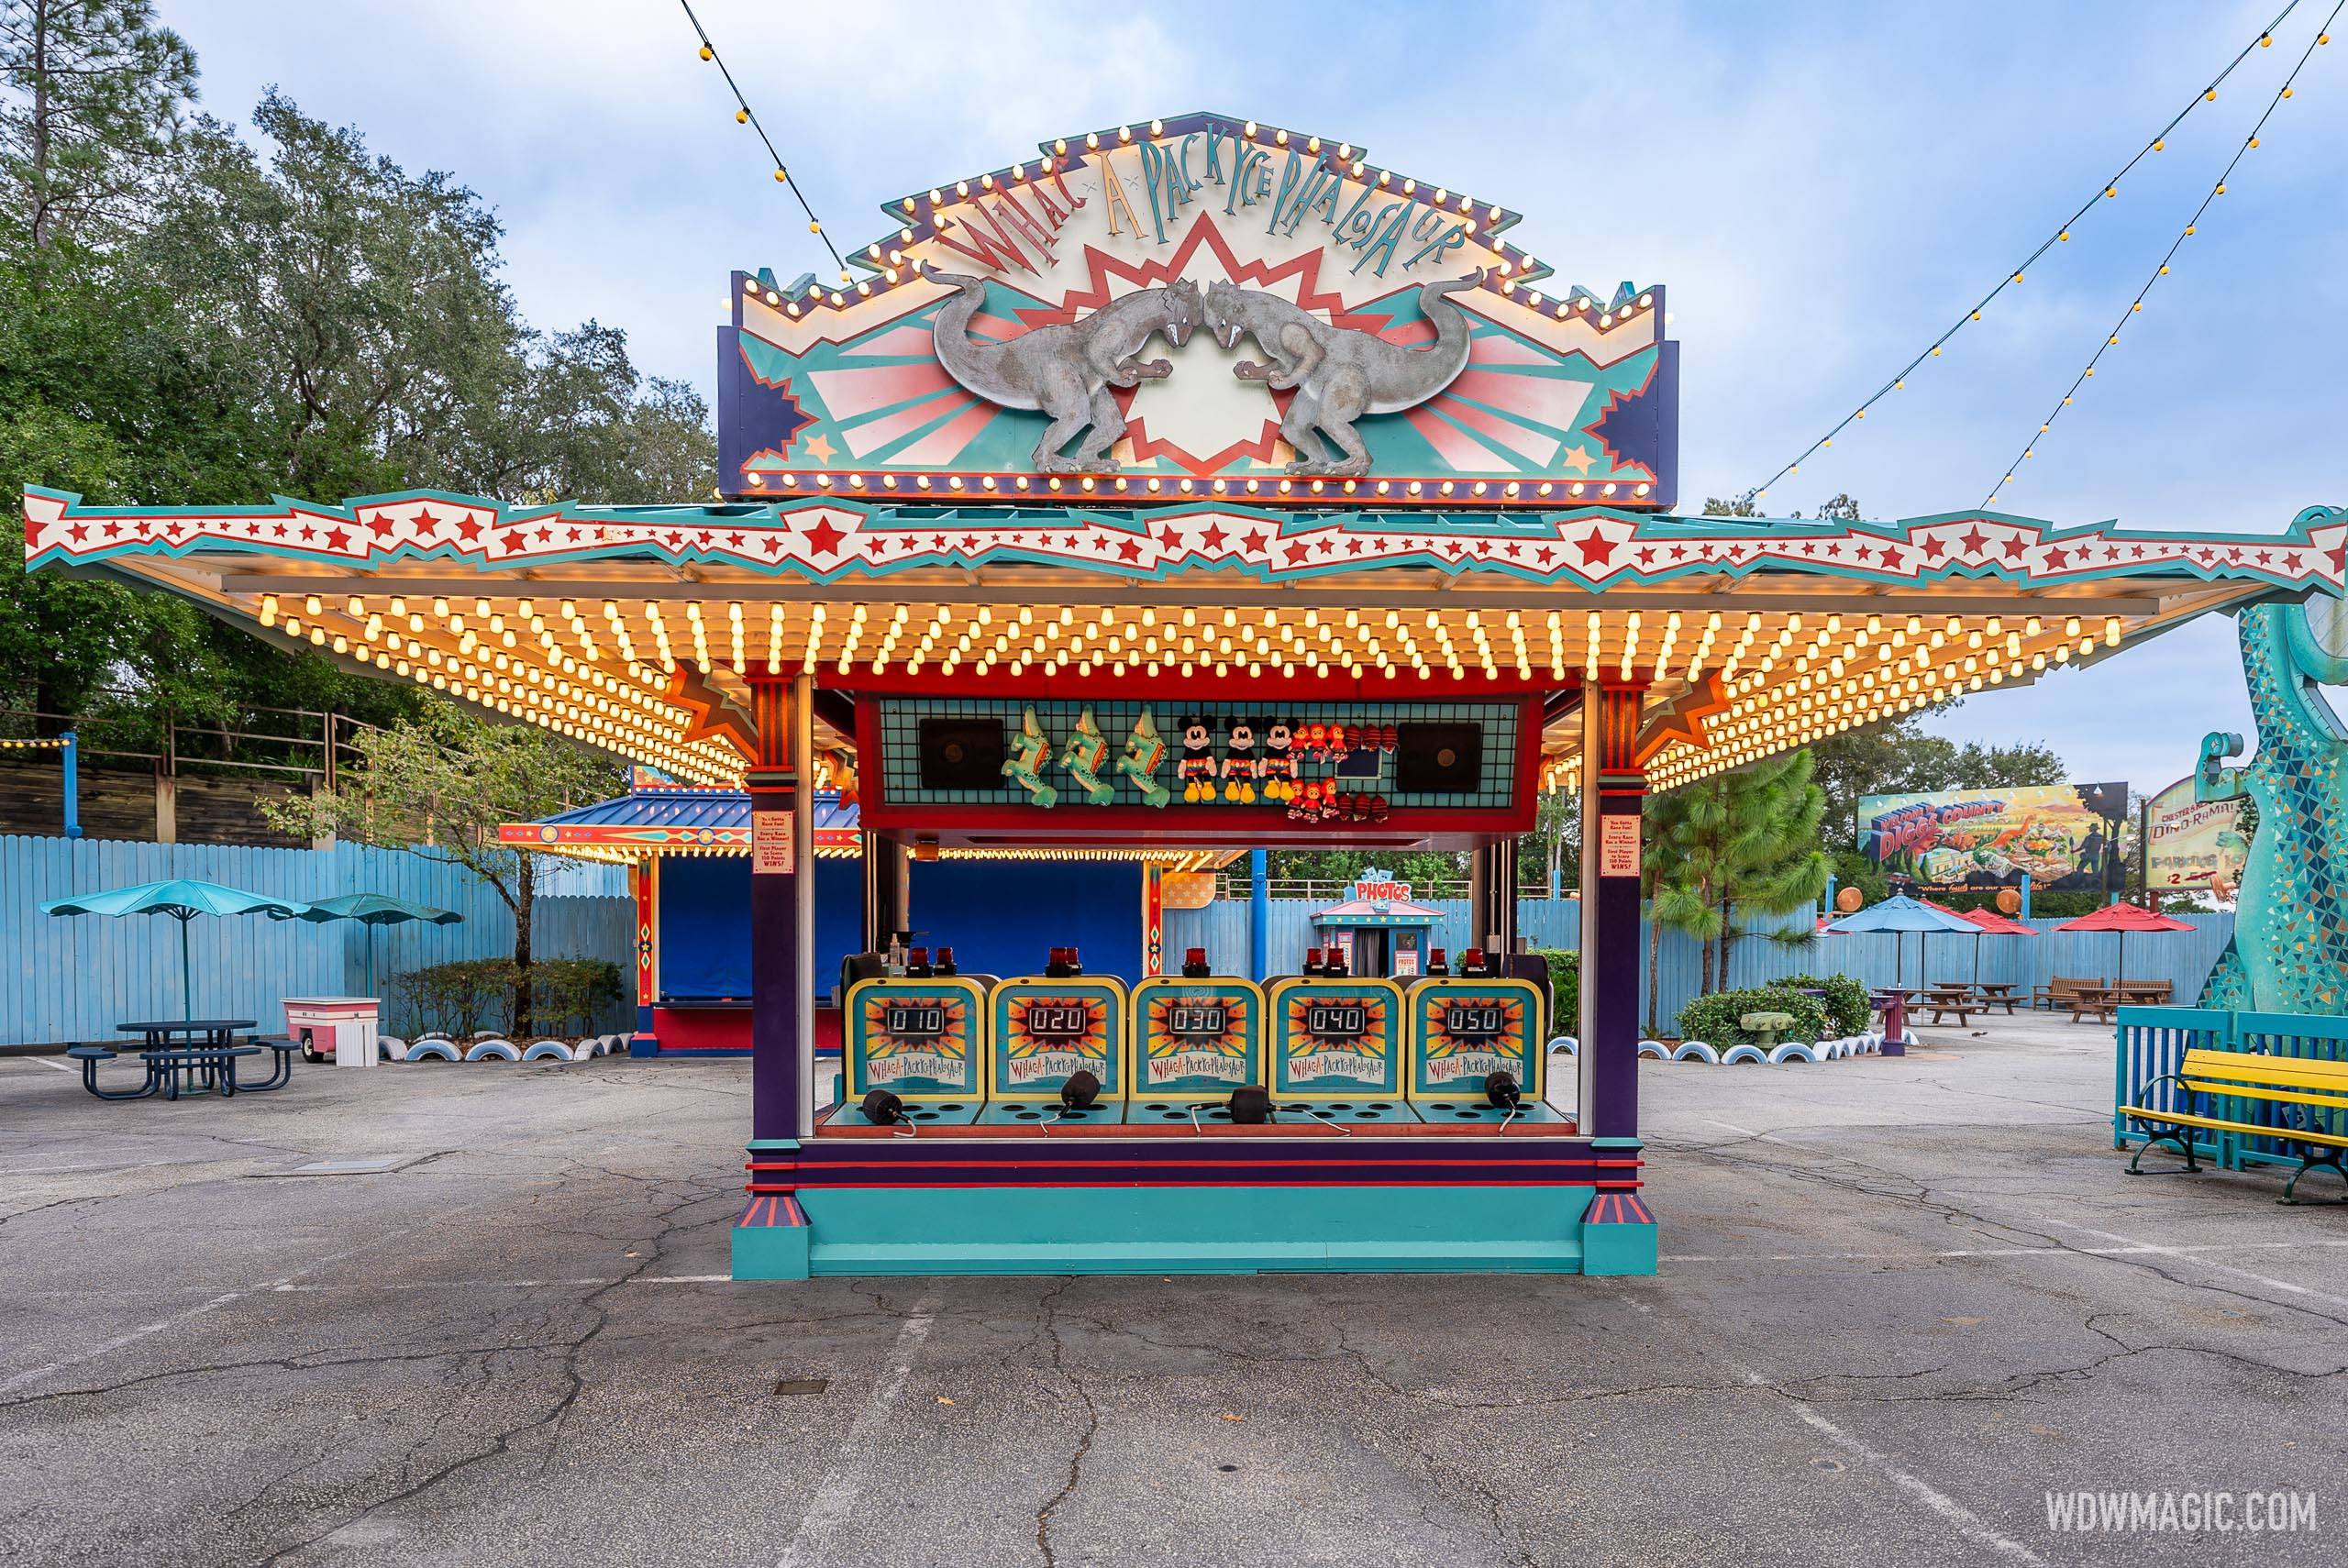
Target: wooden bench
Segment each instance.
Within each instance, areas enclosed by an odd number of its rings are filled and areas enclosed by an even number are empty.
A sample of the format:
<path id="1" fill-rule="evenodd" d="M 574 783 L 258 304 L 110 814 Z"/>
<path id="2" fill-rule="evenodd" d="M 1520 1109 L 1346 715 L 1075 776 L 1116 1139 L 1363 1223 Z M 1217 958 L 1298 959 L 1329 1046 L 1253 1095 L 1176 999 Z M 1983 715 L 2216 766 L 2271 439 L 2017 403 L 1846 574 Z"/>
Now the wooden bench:
<path id="1" fill-rule="evenodd" d="M 2128 1166 L 2128 1174 L 2198 1174 L 2191 1129 L 2276 1139 L 2303 1148 L 2299 1166 L 2285 1187 L 2281 1202 L 2297 1203 L 2295 1186 L 2311 1168 L 2330 1167 L 2348 1184 L 2342 1153 L 2348 1150 L 2348 1133 L 2325 1131 L 2319 1126 L 2265 1125 L 2229 1113 L 2254 1105 L 2275 1107 L 2277 1120 L 2289 1114 L 2309 1121 L 2323 1112 L 2348 1112 L 2348 1062 L 2318 1061 L 2216 1050 L 2188 1049 L 2176 1074 L 2163 1075 L 2143 1085 L 2122 1112 L 2145 1125 L 2150 1136 Z M 2144 1172 L 2140 1167 L 2143 1155 L 2162 1143 L 2177 1151 L 2186 1163 L 2175 1172 Z M 2161 1083 L 2174 1084 L 2180 1109 L 2161 1110 L 2149 1104 Z M 2347 1196 L 2327 1202 L 2348 1203 Z"/>
<path id="2" fill-rule="evenodd" d="M 2033 988 L 2031 1003 L 2034 1010 L 2043 1006 L 2051 1010 L 2063 1010 L 2077 1002 L 2080 991 L 2100 988 L 2108 983 L 2098 977 L 2053 976 L 2047 984 Z"/>

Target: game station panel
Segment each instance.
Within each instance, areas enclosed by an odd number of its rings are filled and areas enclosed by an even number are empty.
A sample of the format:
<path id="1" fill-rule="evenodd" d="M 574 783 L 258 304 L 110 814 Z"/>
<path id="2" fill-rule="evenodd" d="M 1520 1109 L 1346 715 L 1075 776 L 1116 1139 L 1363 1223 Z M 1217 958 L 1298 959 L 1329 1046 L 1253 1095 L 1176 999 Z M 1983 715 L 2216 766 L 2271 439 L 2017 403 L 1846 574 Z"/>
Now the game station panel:
<path id="1" fill-rule="evenodd" d="M 843 1101 L 822 1121 L 825 1133 L 914 1135 L 925 1127 L 967 1126 L 977 1122 L 986 1104 L 986 1086 L 979 1072 L 986 1040 L 986 992 L 969 977 L 883 977 L 861 978 L 849 988 L 843 1002 Z"/>
<path id="2" fill-rule="evenodd" d="M 1543 998 L 1531 981 L 1479 972 L 1419 979 L 1408 992 L 1410 1054 L 1409 1098 L 1421 1117 L 1431 1124 L 1480 1129 L 1533 1126 L 1570 1129 L 1570 1120 L 1545 1103 Z"/>
<path id="3" fill-rule="evenodd" d="M 1111 976 L 1048 975 L 1005 978 L 994 984 L 989 999 L 988 1104 L 979 1121 L 984 1126 L 1030 1128 L 1048 1132 L 1062 1128 L 1113 1126 L 1121 1122 L 1130 1084 L 1124 1070 L 1129 999 L 1124 984 Z"/>
<path id="4" fill-rule="evenodd" d="M 1290 976 L 1275 980 L 1268 989 L 1273 1097 L 1283 1117 L 1312 1119 L 1341 1127 L 1417 1122 L 1403 1093 L 1404 994 L 1392 979 L 1339 976 Z"/>
<path id="5" fill-rule="evenodd" d="M 1266 1123 L 1269 1116 L 1262 1104 L 1267 1009 L 1264 990 L 1250 980 L 1232 976 L 1191 975 L 1146 977 L 1134 987 L 1135 1026 L 1130 1066 L 1132 1098 L 1127 1109 L 1128 1129 L 1202 1129 Z"/>

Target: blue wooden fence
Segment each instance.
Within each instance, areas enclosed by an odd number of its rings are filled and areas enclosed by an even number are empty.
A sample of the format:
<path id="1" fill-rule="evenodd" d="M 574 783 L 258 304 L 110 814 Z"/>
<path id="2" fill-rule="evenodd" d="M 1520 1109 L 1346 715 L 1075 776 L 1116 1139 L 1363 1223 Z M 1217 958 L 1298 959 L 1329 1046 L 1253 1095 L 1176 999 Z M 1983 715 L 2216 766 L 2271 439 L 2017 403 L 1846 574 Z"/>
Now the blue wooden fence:
<path id="1" fill-rule="evenodd" d="M 2115 978 L 2116 938 L 2109 933 L 2056 933 L 2057 919 L 2032 920 L 2033 938 L 1983 936 L 1977 939 L 1956 935 L 1828 934 L 1791 947 L 1767 939 L 1771 931 L 1800 932 L 1811 922 L 1804 916 L 1789 922 L 1758 921 L 1733 947 L 1731 984 L 1742 988 L 1800 973 L 1847 973 L 1868 986 L 1976 978 L 2015 984 L 2022 996 L 2056 976 Z M 2177 999 L 2191 1001 L 2232 934 L 2232 914 L 2182 915 L 2194 931 L 2132 935 L 2126 945 L 2127 978 L 2170 981 Z M 1166 944 L 1171 961 L 1187 946 L 1204 946 L 1217 973 L 1246 973 L 1249 953 L 1249 907 L 1236 900 L 1166 914 Z M 1668 1031 L 1681 1008 L 1700 991 L 1701 946 L 1691 938 L 1667 930 L 1657 951 L 1659 1023 Z M 1268 962 L 1272 973 L 1293 972 L 1312 938 L 1312 900 L 1273 900 L 1269 906 Z M 1520 930 L 1535 948 L 1578 949 L 1578 900 L 1528 899 L 1519 905 Z M 1467 900 L 1430 900 L 1445 917 L 1426 944 L 1456 952 L 1471 944 Z M 1640 934 L 1642 1004 L 1646 985 L 1647 931 Z"/>
<path id="2" fill-rule="evenodd" d="M 299 901 L 366 889 L 460 912 L 461 925 L 401 925 L 376 933 L 378 979 L 437 962 L 511 954 L 515 922 L 493 890 L 460 867 L 411 852 L 344 845 L 323 850 L 0 836 L 0 1043 L 42 1043 L 113 1038 L 124 1020 L 178 1016 L 180 984 L 178 931 L 167 918 L 50 917 L 39 913 L 40 901 L 67 895 L 174 878 L 208 880 Z M 282 1027 L 282 997 L 359 994 L 364 981 L 367 931 L 351 922 L 319 925 L 252 917 L 197 920 L 189 927 L 197 1016 L 251 1018 L 271 1031 Z M 536 955 L 604 957 L 632 969 L 633 913 L 622 867 L 548 860 L 533 916 Z"/>

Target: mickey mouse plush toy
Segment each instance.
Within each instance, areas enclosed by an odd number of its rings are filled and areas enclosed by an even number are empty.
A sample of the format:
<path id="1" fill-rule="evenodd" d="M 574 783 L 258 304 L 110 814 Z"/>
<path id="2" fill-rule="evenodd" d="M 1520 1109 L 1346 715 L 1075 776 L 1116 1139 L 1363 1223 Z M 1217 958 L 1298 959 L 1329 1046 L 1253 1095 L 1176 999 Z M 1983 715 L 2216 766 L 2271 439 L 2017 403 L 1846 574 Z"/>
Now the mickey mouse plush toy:
<path id="1" fill-rule="evenodd" d="M 1220 767 L 1224 801 L 1253 804 L 1257 797 L 1255 779 L 1258 777 L 1261 765 L 1256 752 L 1257 734 L 1252 721 L 1245 717 L 1225 717 L 1223 722 L 1226 736 L 1225 751 Z"/>
<path id="2" fill-rule="evenodd" d="M 1295 739 L 1293 722 L 1284 717 L 1260 718 L 1255 723 L 1263 747 L 1257 769 L 1264 781 L 1262 794 L 1267 801 L 1276 802 L 1291 800 L 1296 796 L 1297 759 L 1290 748 Z"/>
<path id="3" fill-rule="evenodd" d="M 1213 752 L 1213 732 L 1208 719 L 1202 715 L 1188 715 L 1182 720 L 1181 752 L 1175 776 L 1184 783 L 1183 797 L 1186 802 L 1195 803 L 1215 799 L 1216 763 Z"/>

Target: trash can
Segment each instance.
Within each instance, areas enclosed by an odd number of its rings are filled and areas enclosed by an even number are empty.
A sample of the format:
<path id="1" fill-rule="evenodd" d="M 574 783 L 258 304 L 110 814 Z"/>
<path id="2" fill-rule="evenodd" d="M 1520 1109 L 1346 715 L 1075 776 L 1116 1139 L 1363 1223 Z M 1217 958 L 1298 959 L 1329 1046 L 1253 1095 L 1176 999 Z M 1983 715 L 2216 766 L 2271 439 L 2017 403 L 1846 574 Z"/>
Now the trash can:
<path id="1" fill-rule="evenodd" d="M 287 1035 L 301 1046 L 305 1059 L 315 1062 L 330 1058 L 339 1066 L 371 1067 L 378 1059 L 377 1035 L 380 1002 L 376 998 L 333 998 L 283 999 Z"/>

